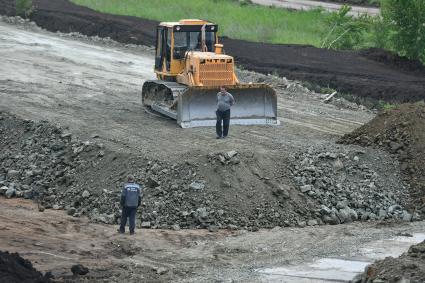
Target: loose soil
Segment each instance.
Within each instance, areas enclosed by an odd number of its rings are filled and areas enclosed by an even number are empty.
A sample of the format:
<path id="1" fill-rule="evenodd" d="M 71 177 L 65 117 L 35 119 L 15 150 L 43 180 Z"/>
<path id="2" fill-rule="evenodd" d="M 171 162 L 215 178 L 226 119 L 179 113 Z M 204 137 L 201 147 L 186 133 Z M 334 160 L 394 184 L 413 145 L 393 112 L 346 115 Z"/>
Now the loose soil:
<path id="1" fill-rule="evenodd" d="M 260 268 L 273 267 L 312 261 L 321 257 L 337 257 L 341 255 L 356 255 L 358 248 L 369 242 L 392 238 L 401 233 L 415 233 L 424 231 L 424 222 L 391 224 L 379 223 L 353 223 L 345 225 L 308 227 L 304 228 L 278 228 L 256 232 L 220 230 L 214 234 L 205 230 L 182 230 L 178 231 L 155 229 L 137 229 L 135 236 L 117 234 L 115 226 L 90 223 L 87 218 L 67 216 L 63 211 L 51 210 L 39 212 L 37 206 L 31 201 L 20 199 L 5 199 L 0 196 L 0 249 L 18 253 L 24 258 L 31 261 L 36 268 L 43 272 L 51 272 L 56 282 L 226 282 L 232 280 L 236 282 L 268 282 L 256 270 Z M 81 264 L 89 268 L 89 274 L 82 276 L 72 276 L 71 267 L 76 264 Z"/>
<path id="2" fill-rule="evenodd" d="M 0 251 L 0 282 L 17 283 L 50 283 L 51 281 L 48 276 L 43 275 L 35 269 L 32 266 L 31 262 L 21 257 L 19 254 L 15 253 L 4 252 Z"/>
<path id="3" fill-rule="evenodd" d="M 373 264 L 367 267 L 362 277 L 354 281 L 356 283 L 379 282 L 404 282 L 419 283 L 424 282 L 425 274 L 425 241 L 419 244 L 411 246 L 408 251 L 397 258 L 388 257 Z"/>
<path id="4" fill-rule="evenodd" d="M 401 232 L 423 231 L 423 222 L 359 222 L 345 225 L 321 226 L 321 211 L 327 212 L 310 192 L 315 185 L 332 176 L 344 182 L 342 186 L 335 185 L 334 191 L 344 190 L 343 199 L 330 199 L 329 203 L 341 208 L 351 220 L 352 202 L 359 198 L 347 191 L 356 185 L 379 186 L 385 195 L 386 183 L 398 192 L 406 192 L 400 178 L 397 161 L 380 149 L 333 144 L 337 139 L 372 119 L 374 114 L 359 107 L 351 109 L 323 102 L 323 96 L 312 93 L 299 85 L 281 78 L 245 72 L 239 74 L 244 80 L 269 82 L 278 92 L 281 127 L 232 126 L 229 139 L 216 141 L 212 128 L 182 130 L 172 121 L 152 113 L 141 106 L 140 90 L 144 80 L 152 78 L 152 51 L 144 48 L 121 45 L 97 38 L 91 39 L 76 35 L 77 39 L 63 34 L 54 35 L 31 26 L 17 26 L 0 22 L 0 50 L 3 60 L 0 66 L 0 108 L 2 112 L 1 165 L 0 183 L 21 193 L 33 190 L 41 192 L 40 205 L 53 207 L 42 212 L 36 204 L 20 199 L 0 199 L 0 249 L 15 252 L 32 261 L 39 271 L 51 271 L 58 280 L 76 282 L 102 282 L 106 280 L 118 282 L 162 281 L 173 280 L 191 282 L 222 280 L 231 278 L 241 282 L 262 280 L 255 268 L 301 262 L 319 257 L 350 253 L 363 242 L 394 236 Z M 114 223 L 119 214 L 118 199 L 123 180 L 128 173 L 134 173 L 147 189 L 141 216 L 153 229 L 143 230 L 133 238 L 116 234 L 116 227 L 90 223 L 85 214 L 95 222 Z M 407 148 L 406 141 L 417 139 L 417 151 L 423 150 L 421 126 L 414 123 L 420 112 L 411 112 L 412 137 L 401 132 L 393 135 L 401 146 L 389 143 L 392 149 Z M 87 266 L 91 272 L 84 277 L 72 277 L 70 267 L 76 264 Z M 302 229 L 291 227 L 248 233 L 244 229 L 256 230 L 274 225 L 291 226 L 318 225 Z M 181 230 L 174 224 L 178 222 L 182 227 L 209 228 L 212 233 L 207 230 Z M 392 202 L 378 196 L 372 196 L 386 207 Z M 221 157 L 234 150 L 237 156 L 223 161 Z M 311 187 L 309 192 L 300 191 L 300 185 Z M 343 176 L 357 174 L 363 179 Z M 343 160 L 335 163 L 333 155 Z"/>
<path id="5" fill-rule="evenodd" d="M 364 146 L 372 146 L 382 148 L 397 156 L 399 160 L 401 168 L 411 186 L 411 194 L 413 198 L 412 208 L 425 211 L 425 142 L 425 107 L 423 103 L 401 105 L 391 110 L 384 111 L 368 123 L 353 132 L 342 137 L 340 142 L 346 144 L 352 143 Z"/>
<path id="6" fill-rule="evenodd" d="M 406 102 L 424 99 L 425 79 L 423 74 L 416 72 L 417 62 L 405 63 L 413 66 L 408 68 L 395 66 L 393 60 L 386 57 L 387 52 L 374 50 L 374 53 L 382 53 L 372 57 L 356 51 L 340 51 L 320 49 L 310 46 L 288 45 L 282 45 L 248 42 L 226 38 L 221 38 L 227 53 L 235 57 L 239 65 L 247 69 L 267 74 L 274 73 L 293 79 L 308 81 L 326 87 L 331 87 L 343 92 L 356 95 L 364 98 L 394 102 Z M 31 14 L 31 20 L 35 21 L 38 25 L 50 31 L 73 32 L 79 32 L 91 36 L 109 37 L 120 42 L 147 45 L 154 45 L 157 22 L 133 17 L 103 14 L 84 7 L 78 6 L 65 0 L 35 0 L 36 11 Z M 11 0 L 0 0 L 0 13 L 8 12 L 2 8 L 10 5 Z"/>
<path id="7" fill-rule="evenodd" d="M 152 52 L 135 47 L 118 46 L 99 39 L 74 40 L 65 36 L 56 36 L 33 27 L 28 28 L 0 23 L 3 64 L 0 109 L 18 116 L 4 114 L 1 122 L 2 160 L 0 164 L 0 180 L 5 187 L 16 189 L 18 195 L 30 195 L 32 190 L 42 196 L 42 206 L 68 210 L 71 215 L 87 215 L 97 222 L 116 223 L 119 216 L 119 192 L 126 175 L 132 172 L 146 188 L 142 219 L 146 227 L 159 228 L 225 228 L 254 230 L 261 227 L 318 225 L 330 220 L 333 224 L 361 219 L 392 218 L 398 219 L 405 213 L 401 207 L 396 214 L 379 213 L 380 209 L 403 204 L 399 201 L 405 194 L 405 185 L 399 181 L 399 170 L 397 164 L 387 153 L 377 150 L 363 152 L 358 146 L 336 146 L 332 143 L 338 136 L 351 131 L 373 117 L 372 113 L 360 108 L 351 110 L 322 102 L 323 96 L 309 92 L 298 84 L 281 78 L 246 72 L 238 72 L 241 79 L 255 82 L 262 81 L 271 84 L 279 94 L 278 106 L 282 127 L 232 126 L 230 139 L 216 141 L 213 128 L 179 129 L 175 122 L 157 115 L 142 107 L 140 99 L 140 89 L 144 80 L 152 77 Z M 47 120 L 60 126 L 56 128 L 38 120 Z M 369 187 L 377 188 L 375 194 L 368 194 Z M 333 165 L 338 157 L 340 169 Z M 322 204 L 329 207 L 320 210 Z M 226 158 L 233 151 L 232 157 Z"/>

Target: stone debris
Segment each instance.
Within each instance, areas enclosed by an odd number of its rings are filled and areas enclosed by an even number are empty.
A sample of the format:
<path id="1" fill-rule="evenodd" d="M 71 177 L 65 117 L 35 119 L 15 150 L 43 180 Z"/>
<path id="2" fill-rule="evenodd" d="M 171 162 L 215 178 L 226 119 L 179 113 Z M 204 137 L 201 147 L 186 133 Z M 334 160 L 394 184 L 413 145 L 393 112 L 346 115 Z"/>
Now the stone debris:
<path id="1" fill-rule="evenodd" d="M 85 275 L 89 273 L 89 269 L 86 267 L 80 264 L 76 264 L 71 267 L 71 272 L 75 275 Z"/>
<path id="2" fill-rule="evenodd" d="M 405 211 L 403 200 L 408 200 L 404 192 L 406 185 L 400 181 L 394 162 L 381 156 L 370 158 L 368 154 L 357 147 L 348 148 L 318 146 L 290 154 L 289 159 L 278 162 L 271 160 L 263 167 L 255 153 L 230 150 L 211 153 L 192 160 L 188 159 L 178 163 L 149 159 L 145 157 L 117 156 L 93 141 L 79 141 L 76 137 L 68 135 L 68 130 L 52 126 L 46 122 L 23 121 L 6 114 L 0 114 L 0 135 L 4 138 L 0 141 L 3 151 L 0 160 L 0 194 L 37 200 L 41 211 L 48 209 L 62 209 L 72 217 L 88 216 L 95 223 L 118 224 L 120 216 L 120 195 L 126 176 L 131 173 L 142 186 L 144 195 L 137 221 L 139 227 L 168 229 L 203 228 L 212 231 L 224 228 L 254 231 L 260 228 L 310 226 L 382 219 L 398 219 L 403 222 L 421 219 L 419 214 Z M 122 164 L 131 164 L 131 169 L 118 170 L 115 168 L 126 168 Z M 362 155 L 358 160 L 353 157 Z"/>
<path id="3" fill-rule="evenodd" d="M 319 205 L 318 214 L 323 222 L 329 224 L 349 223 L 358 220 L 393 219 L 407 221 L 412 221 L 412 215 L 403 209 L 403 205 L 408 204 L 407 184 L 387 172 L 391 160 L 386 164 L 379 164 L 379 161 L 358 158 L 358 152 L 344 150 L 337 148 L 331 152 L 322 152 L 315 149 L 300 153 L 296 158 L 299 163 L 294 168 L 293 172 L 295 181 L 299 186 L 300 192 L 315 200 Z M 393 170 L 398 171 L 395 165 Z"/>

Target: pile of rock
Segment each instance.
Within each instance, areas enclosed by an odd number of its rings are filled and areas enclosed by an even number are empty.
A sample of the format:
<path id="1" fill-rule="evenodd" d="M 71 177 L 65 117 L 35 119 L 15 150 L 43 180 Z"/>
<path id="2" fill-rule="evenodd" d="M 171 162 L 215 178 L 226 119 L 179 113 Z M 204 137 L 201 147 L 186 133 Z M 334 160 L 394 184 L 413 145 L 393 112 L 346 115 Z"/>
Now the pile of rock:
<path id="1" fill-rule="evenodd" d="M 354 146 L 318 147 L 296 153 L 290 159 L 256 155 L 251 152 L 223 151 L 195 157 L 191 155 L 177 163 L 122 153 L 110 152 L 100 144 L 79 141 L 64 130 L 42 122 L 23 121 L 7 114 L 0 114 L 0 145 L 2 152 L 0 159 L 0 194 L 9 197 L 36 198 L 40 205 L 40 210 L 47 208 L 66 210 L 68 214 L 77 217 L 84 215 L 99 223 L 117 224 L 120 214 L 120 191 L 129 172 L 145 187 L 139 222 L 145 228 L 207 228 L 212 231 L 222 228 L 255 230 L 262 227 L 271 228 L 278 226 L 298 226 L 345 223 L 357 220 L 382 219 L 402 219 L 406 221 L 415 220 L 419 216 L 404 210 L 404 201 L 407 200 L 405 186 L 401 181 L 394 160 L 384 154 L 368 153 Z"/>
<path id="2" fill-rule="evenodd" d="M 61 129 L 50 125 L 46 122 L 36 122 L 25 120 L 21 120 L 8 114 L 0 113 L 0 136 L 2 137 L 0 141 L 1 152 L 0 159 L 0 195 L 4 195 L 8 198 L 15 197 L 23 197 L 29 199 L 35 198 L 48 204 L 51 200 L 56 198 L 57 188 L 71 186 L 75 180 L 74 176 L 77 169 L 85 164 L 91 157 L 95 158 L 97 156 L 92 152 L 100 150 L 99 147 L 89 143 L 83 143 L 76 141 L 71 141 L 71 134 L 65 132 Z"/>
<path id="3" fill-rule="evenodd" d="M 345 144 L 358 144 L 364 146 L 372 146 L 381 148 L 397 156 L 399 161 L 401 171 L 403 172 L 406 180 L 410 185 L 411 206 L 422 213 L 425 213 L 425 147 L 423 146 L 425 143 L 425 106 L 423 102 L 412 104 L 402 104 L 393 109 L 384 111 L 378 114 L 373 120 L 352 132 L 342 137 L 339 142 Z"/>
<path id="4" fill-rule="evenodd" d="M 410 213 L 403 208 L 408 201 L 408 187 L 400 180 L 400 176 L 397 172 L 397 167 L 392 164 L 391 158 L 382 158 L 368 154 L 360 148 L 353 148 L 351 152 L 345 148 L 336 150 L 330 147 L 328 151 L 310 149 L 308 152 L 302 152 L 296 155 L 293 171 L 294 178 L 299 187 L 300 192 L 314 199 L 320 206 L 318 214 L 323 222 L 329 224 L 347 223 L 358 220 L 397 219 L 407 221 L 419 219 L 419 215 Z"/>

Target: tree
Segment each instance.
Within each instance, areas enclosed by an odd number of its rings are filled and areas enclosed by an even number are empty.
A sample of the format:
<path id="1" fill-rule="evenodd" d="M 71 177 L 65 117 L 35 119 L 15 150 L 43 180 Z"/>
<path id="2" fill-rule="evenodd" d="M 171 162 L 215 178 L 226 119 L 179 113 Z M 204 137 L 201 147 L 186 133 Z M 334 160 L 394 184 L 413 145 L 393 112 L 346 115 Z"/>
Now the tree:
<path id="1" fill-rule="evenodd" d="M 425 0 L 382 0 L 381 7 L 381 13 L 384 21 L 390 31 L 389 39 L 393 47 L 400 55 L 405 56 L 411 59 L 419 59 L 425 63 Z"/>

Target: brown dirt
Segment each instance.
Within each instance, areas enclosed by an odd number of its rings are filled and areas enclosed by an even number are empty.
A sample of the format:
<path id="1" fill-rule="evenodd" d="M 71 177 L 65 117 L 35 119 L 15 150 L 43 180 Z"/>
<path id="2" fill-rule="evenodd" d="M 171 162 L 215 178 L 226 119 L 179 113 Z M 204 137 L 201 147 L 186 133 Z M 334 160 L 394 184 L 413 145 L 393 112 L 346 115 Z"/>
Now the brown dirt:
<path id="1" fill-rule="evenodd" d="M 391 101 L 406 102 L 424 99 L 425 79 L 422 73 L 417 73 L 417 62 L 409 62 L 403 59 L 388 58 L 383 51 L 374 51 L 375 56 L 371 56 L 366 52 L 326 50 L 310 46 L 269 44 L 249 42 L 226 38 L 222 38 L 226 51 L 236 57 L 238 63 L 247 69 L 263 73 L 276 73 L 291 79 L 307 81 L 324 86 L 335 88 L 343 92 L 369 98 Z M 38 25 L 50 31 L 73 32 L 79 32 L 91 36 L 109 37 L 120 42 L 148 45 L 154 45 L 154 33 L 157 22 L 134 17 L 103 14 L 84 7 L 78 6 L 65 0 L 35 0 L 36 11 L 31 15 L 31 20 L 35 21 Z M 0 7 L 4 5 L 10 5 L 11 0 L 0 0 Z M 404 62 L 402 68 L 393 62 L 400 60 Z M 4 9 L 0 8 L 0 13 L 5 13 Z"/>
<path id="2" fill-rule="evenodd" d="M 411 186 L 413 201 L 413 205 L 418 209 L 425 210 L 425 111 L 425 107 L 423 103 L 417 103 L 415 104 L 407 104 L 401 105 L 394 109 L 381 112 L 378 116 L 363 126 L 353 132 L 342 137 L 340 142 L 346 144 L 354 143 L 364 146 L 377 146 L 397 155 L 401 165 L 401 169 Z"/>
<path id="3" fill-rule="evenodd" d="M 383 260 L 378 261 L 367 267 L 362 279 L 357 281 L 362 283 L 371 282 L 382 280 L 378 282 L 387 282 L 391 283 L 400 282 L 420 283 L 424 282 L 425 274 L 425 241 L 421 243 L 410 247 L 409 251 L 397 258 L 388 257 Z"/>
<path id="4" fill-rule="evenodd" d="M 401 232 L 416 233 L 424 230 L 424 222 L 394 224 L 390 226 L 377 223 L 353 223 L 344 225 L 262 230 L 255 233 L 221 230 L 213 234 L 205 230 L 184 230 L 178 231 L 154 229 L 137 229 L 135 236 L 117 234 L 115 226 L 90 223 L 86 217 L 77 218 L 66 215 L 63 211 L 51 210 L 39 212 L 36 205 L 30 201 L 19 199 L 5 199 L 0 196 L 0 249 L 18 253 L 23 257 L 31 261 L 38 270 L 52 273 L 56 282 L 177 282 L 258 282 L 268 281 L 254 270 L 264 267 L 277 266 L 307 262 L 323 256 L 335 256 L 351 254 L 361 246 L 368 242 L 390 238 Z M 76 264 L 82 264 L 91 271 L 86 275 L 73 277 L 71 267 Z"/>

